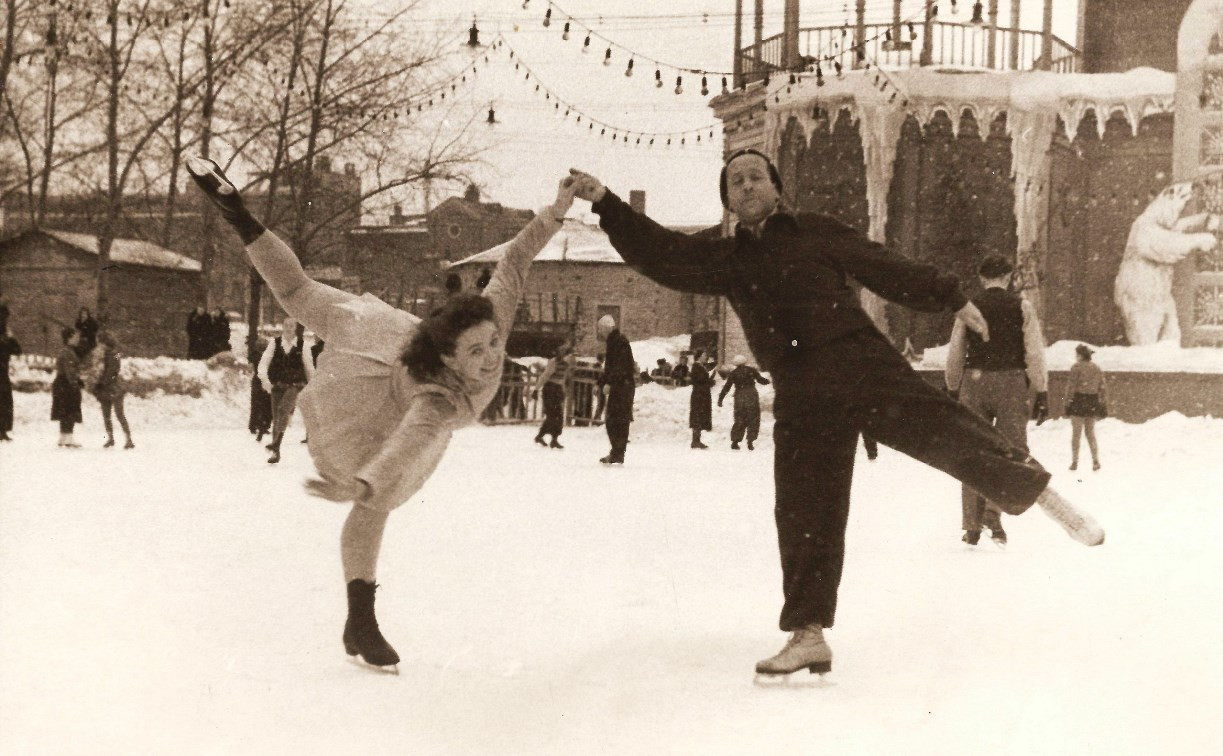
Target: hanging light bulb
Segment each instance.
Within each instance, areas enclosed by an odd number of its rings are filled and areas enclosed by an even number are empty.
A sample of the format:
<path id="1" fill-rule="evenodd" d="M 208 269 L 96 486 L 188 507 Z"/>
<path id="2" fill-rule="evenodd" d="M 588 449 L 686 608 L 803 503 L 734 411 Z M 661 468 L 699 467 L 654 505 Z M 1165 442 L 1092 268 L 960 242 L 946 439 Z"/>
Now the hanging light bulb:
<path id="1" fill-rule="evenodd" d="M 588 52 L 591 44 L 591 37 L 589 33 L 586 34 L 584 41 L 582 50 L 583 54 Z"/>
<path id="2" fill-rule="evenodd" d="M 610 46 L 606 50 L 603 64 L 606 66 L 610 65 L 611 61 L 612 54 L 612 50 Z"/>
<path id="3" fill-rule="evenodd" d="M 680 95 L 683 93 L 682 80 L 682 75 L 678 76 L 677 75 L 676 84 L 674 91 L 676 95 Z"/>
<path id="4" fill-rule="evenodd" d="M 489 125 L 493 125 L 497 123 L 496 115 L 495 110 L 491 105 L 488 111 L 486 123 Z"/>
<path id="5" fill-rule="evenodd" d="M 974 3 L 973 8 L 972 17 L 969 22 L 971 25 L 979 27 L 984 24 L 983 11 L 983 4 L 978 0 Z"/>
<path id="6" fill-rule="evenodd" d="M 655 77 L 655 84 L 656 88 L 660 88 L 663 86 L 663 82 L 661 73 L 661 69 L 656 68 Z"/>
<path id="7" fill-rule="evenodd" d="M 566 20 L 564 27 L 562 37 L 563 41 L 568 41 L 570 38 L 570 22 Z"/>
<path id="8" fill-rule="evenodd" d="M 701 95 L 706 97 L 709 93 L 708 83 L 707 80 L 707 76 L 702 75 L 701 84 Z"/>
<path id="9" fill-rule="evenodd" d="M 473 23 L 469 30 L 469 39 L 466 45 L 470 48 L 477 48 L 480 46 L 479 37 L 479 30 L 474 15 L 473 18 Z"/>
<path id="10" fill-rule="evenodd" d="M 726 76 L 721 76 L 721 92 L 724 96 L 729 93 L 728 80 Z"/>
<path id="11" fill-rule="evenodd" d="M 630 57 L 625 70 L 624 74 L 626 77 L 630 77 L 633 75 L 634 63 L 634 59 Z"/>
<path id="12" fill-rule="evenodd" d="M 950 0 L 951 12 L 954 15 L 958 15 L 958 9 L 957 0 Z M 937 13 L 937 6 L 935 6 L 935 13 Z"/>
<path id="13" fill-rule="evenodd" d="M 839 79 L 843 78 L 843 66 L 839 61 L 835 61 L 834 66 L 836 73 L 837 78 Z"/>
<path id="14" fill-rule="evenodd" d="M 884 39 L 885 43 L 890 44 L 892 41 L 892 35 L 890 30 L 885 30 Z"/>
<path id="15" fill-rule="evenodd" d="M 546 12 L 543 24 L 544 28 L 550 27 L 551 23 L 552 11 L 552 7 L 549 7 Z"/>
<path id="16" fill-rule="evenodd" d="M 913 23 L 908 21 L 907 26 L 910 36 L 910 41 L 916 41 L 918 36 Z"/>

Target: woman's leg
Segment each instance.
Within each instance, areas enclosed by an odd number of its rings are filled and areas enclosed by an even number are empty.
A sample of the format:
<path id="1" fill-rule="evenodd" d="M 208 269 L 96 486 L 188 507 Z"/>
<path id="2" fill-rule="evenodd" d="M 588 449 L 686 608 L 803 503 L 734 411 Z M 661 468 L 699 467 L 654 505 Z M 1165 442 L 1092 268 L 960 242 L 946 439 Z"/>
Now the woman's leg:
<path id="1" fill-rule="evenodd" d="M 1077 469 L 1080 446 L 1080 441 L 1084 426 L 1083 418 L 1072 415 L 1072 436 L 1071 443 L 1072 455 L 1071 470 Z"/>
<path id="2" fill-rule="evenodd" d="M 113 401 L 109 399 L 99 399 L 99 405 L 103 416 L 104 428 L 108 438 L 107 446 L 112 446 L 114 440 L 113 436 L 112 411 Z"/>
<path id="3" fill-rule="evenodd" d="M 388 513 L 354 504 L 343 527 L 341 537 L 341 556 L 347 591 L 348 613 L 343 634 L 344 649 L 351 656 L 360 655 L 366 663 L 377 666 L 389 666 L 399 663 L 399 656 L 381 634 L 374 609 L 377 563 Z"/>
<path id="4" fill-rule="evenodd" d="M 341 535 L 341 557 L 346 582 L 361 580 L 371 583 L 375 582 L 377 565 L 384 530 L 389 513 L 354 504 L 344 524 Z"/>
<path id="5" fill-rule="evenodd" d="M 1096 418 L 1092 417 L 1083 418 L 1083 425 L 1093 463 L 1093 469 L 1099 469 L 1099 459 L 1098 448 L 1094 428 Z"/>

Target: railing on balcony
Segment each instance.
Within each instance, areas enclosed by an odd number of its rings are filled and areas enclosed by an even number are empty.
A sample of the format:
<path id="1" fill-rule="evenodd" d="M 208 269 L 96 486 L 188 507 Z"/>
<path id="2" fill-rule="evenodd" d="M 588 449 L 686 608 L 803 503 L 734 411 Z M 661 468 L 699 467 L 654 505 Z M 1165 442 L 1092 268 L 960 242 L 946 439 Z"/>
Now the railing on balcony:
<path id="1" fill-rule="evenodd" d="M 799 29 L 799 54 L 811 64 L 820 60 L 828 76 L 835 67 L 827 60 L 830 56 L 847 71 L 868 63 L 894 69 L 927 65 L 958 66 L 1002 71 L 1040 69 L 1043 60 L 1044 38 L 1043 32 L 943 22 L 934 22 L 930 25 L 929 60 L 923 63 L 922 56 L 926 43 L 923 25 L 897 27 L 891 23 L 866 24 L 864 28 L 863 61 L 857 59 L 854 27 L 834 26 Z M 771 73 L 785 70 L 783 35 L 779 34 L 739 51 L 743 84 L 758 81 Z M 1071 73 L 1078 70 L 1079 50 L 1052 34 L 1049 71 Z M 885 31 L 893 31 L 891 40 L 885 39 Z"/>

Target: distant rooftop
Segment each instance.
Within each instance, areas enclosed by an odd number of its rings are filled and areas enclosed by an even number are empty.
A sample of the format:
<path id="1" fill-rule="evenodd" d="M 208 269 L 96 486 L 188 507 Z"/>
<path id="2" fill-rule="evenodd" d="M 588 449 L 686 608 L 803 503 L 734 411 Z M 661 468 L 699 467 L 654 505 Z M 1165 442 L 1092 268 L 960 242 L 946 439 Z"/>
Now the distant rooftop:
<path id="1" fill-rule="evenodd" d="M 190 271 L 202 271 L 201 263 L 186 256 L 146 241 L 130 239 L 113 239 L 110 256 L 116 262 Z M 42 229 L 41 232 L 64 243 L 94 255 L 99 254 L 98 237 L 88 234 Z"/>

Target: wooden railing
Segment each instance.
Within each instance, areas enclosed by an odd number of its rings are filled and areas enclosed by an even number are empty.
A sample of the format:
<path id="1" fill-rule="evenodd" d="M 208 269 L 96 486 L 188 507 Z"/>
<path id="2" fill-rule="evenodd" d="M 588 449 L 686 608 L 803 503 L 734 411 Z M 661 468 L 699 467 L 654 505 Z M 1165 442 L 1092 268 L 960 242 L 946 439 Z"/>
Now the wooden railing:
<path id="1" fill-rule="evenodd" d="M 855 47 L 855 27 L 833 26 L 799 29 L 799 51 L 808 65 L 820 61 L 826 76 L 833 76 L 836 69 L 828 57 L 841 64 L 844 73 L 869 63 L 891 69 L 927 65 L 958 66 L 1002 71 L 1039 69 L 1043 65 L 1043 32 L 999 27 L 991 31 L 990 27 L 934 21 L 930 26 L 930 59 L 923 63 L 922 56 L 926 43 L 923 24 L 901 25 L 899 38 L 893 33 L 890 41 L 883 36 L 896 28 L 892 23 L 867 24 L 864 28 L 863 60 L 859 60 Z M 784 58 L 783 35 L 779 34 L 739 51 L 744 83 L 750 83 L 787 70 Z M 1077 72 L 1080 51 L 1052 34 L 1048 70 L 1063 73 Z M 992 57 L 990 47 L 991 34 L 994 41 Z"/>
<path id="2" fill-rule="evenodd" d="M 541 422 L 543 417 L 543 404 L 536 385 L 538 373 L 525 369 L 508 371 L 503 374 L 500 389 L 482 415 L 482 421 L 489 424 L 529 424 Z M 599 401 L 598 377 L 601 369 L 592 361 L 583 360 L 570 369 L 566 386 L 565 425 L 587 426 L 600 421 L 604 402 Z"/>

